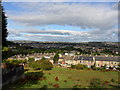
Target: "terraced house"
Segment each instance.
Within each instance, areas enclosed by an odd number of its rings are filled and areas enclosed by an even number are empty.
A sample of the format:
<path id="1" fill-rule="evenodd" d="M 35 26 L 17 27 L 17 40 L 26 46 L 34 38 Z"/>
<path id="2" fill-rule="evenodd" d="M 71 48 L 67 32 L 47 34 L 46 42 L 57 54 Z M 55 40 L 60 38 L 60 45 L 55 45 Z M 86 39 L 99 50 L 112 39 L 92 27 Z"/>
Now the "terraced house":
<path id="1" fill-rule="evenodd" d="M 75 65 L 80 64 L 87 65 L 89 68 L 94 65 L 97 67 L 100 67 L 105 66 L 109 68 L 109 67 L 113 68 L 117 68 L 119 63 L 120 63 L 119 58 L 120 57 L 107 57 L 103 56 L 105 57 L 101 56 L 78 56 L 74 58 L 71 58 L 71 60 L 69 59 L 70 60 L 65 60 L 63 59 L 64 64 L 69 65 Z"/>
<path id="2" fill-rule="evenodd" d="M 97 61 L 95 63 L 96 67 L 106 66 L 107 67 L 116 67 L 117 68 L 120 61 L 119 62 L 119 57 L 95 57 L 95 61 Z"/>
<path id="3" fill-rule="evenodd" d="M 91 56 L 81 56 L 76 59 L 78 60 L 80 64 L 87 65 L 89 67 L 90 67 L 95 64 L 95 58 Z"/>

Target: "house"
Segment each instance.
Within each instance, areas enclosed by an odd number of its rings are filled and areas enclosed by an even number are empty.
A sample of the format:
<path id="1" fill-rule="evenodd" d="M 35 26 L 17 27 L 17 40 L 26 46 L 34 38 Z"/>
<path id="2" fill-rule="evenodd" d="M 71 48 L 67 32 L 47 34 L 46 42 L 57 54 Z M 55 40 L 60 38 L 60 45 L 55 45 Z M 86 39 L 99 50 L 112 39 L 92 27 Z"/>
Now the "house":
<path id="1" fill-rule="evenodd" d="M 65 53 L 65 55 L 70 55 L 67 53 Z"/>
<path id="2" fill-rule="evenodd" d="M 54 61 L 55 60 L 49 60 L 49 63 L 50 61 L 53 65 Z"/>
<path id="3" fill-rule="evenodd" d="M 63 57 L 59 57 L 58 63 L 61 64 L 63 62 L 64 58 Z"/>
<path id="4" fill-rule="evenodd" d="M 91 56 L 80 56 L 76 59 L 78 60 L 80 64 L 87 65 L 89 67 L 90 67 L 95 64 L 95 58 Z"/>
<path id="5" fill-rule="evenodd" d="M 34 60 L 36 61 L 42 59 L 39 57 L 35 57 Z"/>
<path id="6" fill-rule="evenodd" d="M 51 57 L 49 56 L 44 56 L 44 58 L 49 59 Z"/>
<path id="7" fill-rule="evenodd" d="M 104 66 L 109 67 L 118 67 L 119 62 L 118 57 L 97 57 L 99 56 L 95 57 L 96 63 L 95 62 L 96 67 L 100 67 Z"/>

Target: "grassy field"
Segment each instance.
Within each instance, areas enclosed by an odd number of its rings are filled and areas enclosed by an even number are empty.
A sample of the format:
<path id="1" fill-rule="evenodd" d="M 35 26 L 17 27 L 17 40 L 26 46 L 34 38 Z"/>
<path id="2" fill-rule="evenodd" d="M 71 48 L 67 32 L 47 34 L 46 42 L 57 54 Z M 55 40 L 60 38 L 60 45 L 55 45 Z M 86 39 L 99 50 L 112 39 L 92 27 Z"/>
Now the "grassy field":
<path id="1" fill-rule="evenodd" d="M 44 75 L 43 74 L 44 78 L 44 79 L 36 81 L 38 82 L 32 83 L 34 82 L 25 83 L 21 85 L 15 84 L 17 88 L 23 87 L 26 88 L 53 88 L 57 87 L 62 88 L 75 88 L 73 87 L 82 88 L 87 88 L 89 85 L 90 80 L 92 80 L 94 78 L 98 78 L 100 79 L 103 84 L 104 82 L 104 84 L 106 88 L 110 88 L 117 87 L 118 85 L 118 72 L 112 71 L 104 72 L 100 71 L 88 70 L 77 70 L 65 68 L 57 67 L 57 66 L 52 69 L 53 70 L 43 71 Z M 30 68 L 26 68 L 29 69 L 29 70 L 24 73 L 28 73 L 31 72 L 33 73 L 37 71 L 37 72 L 41 70 L 34 70 Z M 114 81 L 113 83 L 111 80 L 112 78 Z"/>

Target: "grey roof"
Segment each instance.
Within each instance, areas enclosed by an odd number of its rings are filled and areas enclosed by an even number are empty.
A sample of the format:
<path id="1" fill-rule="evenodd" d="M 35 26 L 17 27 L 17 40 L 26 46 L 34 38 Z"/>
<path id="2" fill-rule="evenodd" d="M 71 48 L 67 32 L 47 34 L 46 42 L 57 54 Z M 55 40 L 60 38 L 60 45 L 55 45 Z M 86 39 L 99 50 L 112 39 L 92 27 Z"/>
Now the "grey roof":
<path id="1" fill-rule="evenodd" d="M 93 57 L 89 56 L 81 56 L 76 59 L 78 60 L 84 60 L 93 61 Z"/>
<path id="2" fill-rule="evenodd" d="M 117 57 L 95 57 L 95 60 L 98 61 L 118 61 L 119 63 L 119 58 Z"/>
<path id="3" fill-rule="evenodd" d="M 94 60 L 99 61 L 115 61 L 120 62 L 119 58 L 120 58 L 120 57 L 103 57 L 98 56 L 94 58 L 96 59 Z M 76 60 L 80 60 L 93 61 L 93 57 L 91 56 L 80 56 L 77 58 L 74 59 Z"/>

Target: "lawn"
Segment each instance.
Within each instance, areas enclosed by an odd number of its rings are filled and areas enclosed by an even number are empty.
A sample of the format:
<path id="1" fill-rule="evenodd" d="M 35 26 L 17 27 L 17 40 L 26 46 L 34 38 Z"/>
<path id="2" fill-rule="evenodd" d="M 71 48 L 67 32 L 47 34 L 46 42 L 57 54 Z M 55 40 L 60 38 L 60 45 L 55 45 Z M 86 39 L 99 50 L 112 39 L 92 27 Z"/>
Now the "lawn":
<path id="1" fill-rule="evenodd" d="M 85 88 L 89 86 L 89 82 L 94 78 L 98 78 L 102 81 L 100 82 L 106 82 L 105 85 L 106 88 L 110 88 L 117 87 L 118 85 L 118 72 L 112 71 L 105 72 L 92 70 L 76 70 L 67 68 L 63 68 L 55 66 L 52 70 L 44 71 L 43 70 L 44 76 L 43 74 L 44 80 L 43 78 L 38 80 L 37 82 L 33 83 L 34 82 L 25 83 L 21 85 L 18 84 L 14 84 L 14 86 L 16 85 L 17 88 L 23 87 L 26 88 L 53 88 L 57 87 L 62 88 L 71 88 L 75 87 L 80 88 Z M 28 68 L 29 70 L 24 73 L 27 73 L 32 72 L 32 73 L 41 71 L 39 70 L 34 70 L 30 68 Z M 111 80 L 112 78 L 114 81 L 113 83 Z"/>

